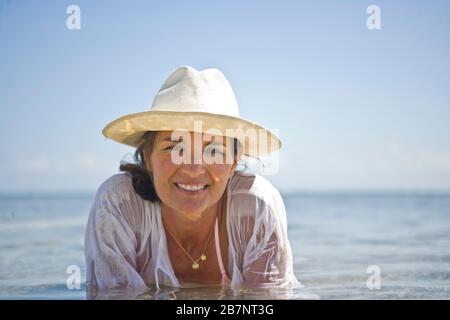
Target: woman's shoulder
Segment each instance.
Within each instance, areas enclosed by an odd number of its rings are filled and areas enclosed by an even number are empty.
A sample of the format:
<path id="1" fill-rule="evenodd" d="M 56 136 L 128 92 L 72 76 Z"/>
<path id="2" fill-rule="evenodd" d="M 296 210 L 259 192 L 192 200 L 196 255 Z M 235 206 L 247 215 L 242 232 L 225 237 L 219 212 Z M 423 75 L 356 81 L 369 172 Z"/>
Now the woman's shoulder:
<path id="1" fill-rule="evenodd" d="M 97 191 L 96 196 L 96 201 L 107 202 L 114 204 L 118 204 L 126 202 L 140 202 L 140 198 L 134 190 L 132 182 L 132 176 L 127 172 L 114 174 L 102 182 Z"/>
<path id="2" fill-rule="evenodd" d="M 280 194 L 279 192 L 271 182 L 263 176 L 255 173 L 248 173 L 244 172 L 236 171 L 232 177 L 230 183 L 230 190 L 232 194 L 240 194 L 245 193 L 253 195 L 259 198 L 264 199 L 271 196 Z"/>
<path id="3" fill-rule="evenodd" d="M 114 216 L 124 218 L 131 227 L 135 230 L 141 230 L 145 224 L 143 221 L 147 215 L 150 215 L 157 210 L 157 206 L 153 204 L 148 203 L 141 198 L 135 191 L 133 187 L 131 174 L 127 172 L 115 174 L 109 177 L 99 186 L 93 205 L 94 215 L 97 210 L 101 213 L 107 212 L 110 213 Z"/>
<path id="4" fill-rule="evenodd" d="M 98 189 L 97 193 L 121 193 L 133 191 L 132 180 L 132 175 L 127 172 L 120 173 L 114 174 L 102 182 Z"/>
<path id="5" fill-rule="evenodd" d="M 261 175 L 248 173 L 237 172 L 232 178 L 230 188 L 228 216 L 231 226 L 237 233 L 242 234 L 251 235 L 259 230 L 272 230 L 277 226 L 285 226 L 286 214 L 284 203 L 280 193 L 270 181 Z"/>
<path id="6" fill-rule="evenodd" d="M 231 199 L 235 198 L 239 201 L 254 201 L 256 200 L 264 203 L 272 207 L 277 206 L 282 200 L 281 194 L 278 190 L 268 179 L 261 175 L 254 173 L 238 172 L 235 172 L 230 181 L 230 195 Z"/>

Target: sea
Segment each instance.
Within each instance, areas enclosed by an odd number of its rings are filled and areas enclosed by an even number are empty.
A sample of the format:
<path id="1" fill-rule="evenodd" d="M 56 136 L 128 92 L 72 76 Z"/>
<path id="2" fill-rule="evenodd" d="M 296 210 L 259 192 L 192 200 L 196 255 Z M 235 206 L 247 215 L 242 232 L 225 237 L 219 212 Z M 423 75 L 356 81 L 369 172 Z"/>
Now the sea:
<path id="1" fill-rule="evenodd" d="M 134 296 L 118 292 L 94 297 L 86 291 L 86 272 L 83 243 L 85 228 L 94 193 L 65 193 L 0 193 L 0 299 L 55 299 L 59 300 L 96 299 L 240 299 L 357 299 L 450 299 L 450 194 L 410 192 L 366 193 L 355 192 L 337 193 L 304 192 L 283 194 L 288 220 L 288 233 L 294 259 L 295 274 L 303 286 L 294 290 L 287 295 L 283 292 L 246 290 L 236 291 L 207 288 L 179 289 L 165 288 Z"/>

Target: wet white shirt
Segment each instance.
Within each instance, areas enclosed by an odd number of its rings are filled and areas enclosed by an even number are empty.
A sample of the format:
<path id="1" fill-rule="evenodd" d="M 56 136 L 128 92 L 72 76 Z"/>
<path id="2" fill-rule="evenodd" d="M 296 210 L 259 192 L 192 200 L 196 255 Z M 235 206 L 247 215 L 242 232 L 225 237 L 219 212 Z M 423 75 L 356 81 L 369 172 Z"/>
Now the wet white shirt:
<path id="1" fill-rule="evenodd" d="M 119 173 L 108 178 L 99 188 L 91 208 L 85 236 L 85 254 L 87 269 L 87 286 L 99 289 L 126 288 L 144 290 L 150 286 L 160 286 L 183 287 L 175 275 L 168 254 L 166 238 L 161 217 L 161 207 L 159 203 L 153 203 L 143 199 L 133 190 L 131 173 Z M 228 267 L 232 289 L 245 288 L 269 288 L 273 287 L 294 288 L 301 286 L 294 274 L 291 248 L 288 240 L 286 214 L 282 197 L 269 181 L 261 176 L 236 171 L 230 179 L 226 189 L 227 195 L 227 228 L 229 245 L 228 250 Z"/>

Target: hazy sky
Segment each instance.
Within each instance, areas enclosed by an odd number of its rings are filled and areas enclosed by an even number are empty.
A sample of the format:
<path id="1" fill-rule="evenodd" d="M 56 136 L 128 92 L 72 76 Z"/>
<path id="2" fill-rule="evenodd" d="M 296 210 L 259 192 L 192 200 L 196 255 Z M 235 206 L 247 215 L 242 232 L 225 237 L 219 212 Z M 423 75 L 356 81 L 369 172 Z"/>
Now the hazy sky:
<path id="1" fill-rule="evenodd" d="M 280 173 L 267 177 L 282 191 L 305 190 L 450 190 L 450 1 L 383 1 L 15 1 L 0 1 L 0 191 L 33 190 L 95 190 L 102 181 L 117 171 L 120 160 L 133 149 L 103 138 L 100 131 L 110 121 L 122 115 L 148 109 L 156 92 L 170 73 L 180 66 L 189 65 L 199 69 L 217 67 L 224 73 L 235 90 L 242 116 L 272 129 L 278 129 L 284 144 L 280 157 Z M 76 3 L 81 9 L 81 30 L 70 30 L 66 27 L 67 7 Z M 366 8 L 373 3 L 381 8 L 381 30 L 368 30 Z"/>

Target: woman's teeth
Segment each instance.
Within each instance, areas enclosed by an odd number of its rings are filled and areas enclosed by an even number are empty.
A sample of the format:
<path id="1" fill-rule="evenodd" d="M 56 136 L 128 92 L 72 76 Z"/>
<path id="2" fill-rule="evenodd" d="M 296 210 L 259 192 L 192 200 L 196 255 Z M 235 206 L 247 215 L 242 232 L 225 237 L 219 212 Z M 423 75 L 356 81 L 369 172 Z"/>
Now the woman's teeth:
<path id="1" fill-rule="evenodd" d="M 195 185 L 179 184 L 177 183 L 176 185 L 181 188 L 186 190 L 193 191 L 198 191 L 203 189 L 208 185 Z"/>

